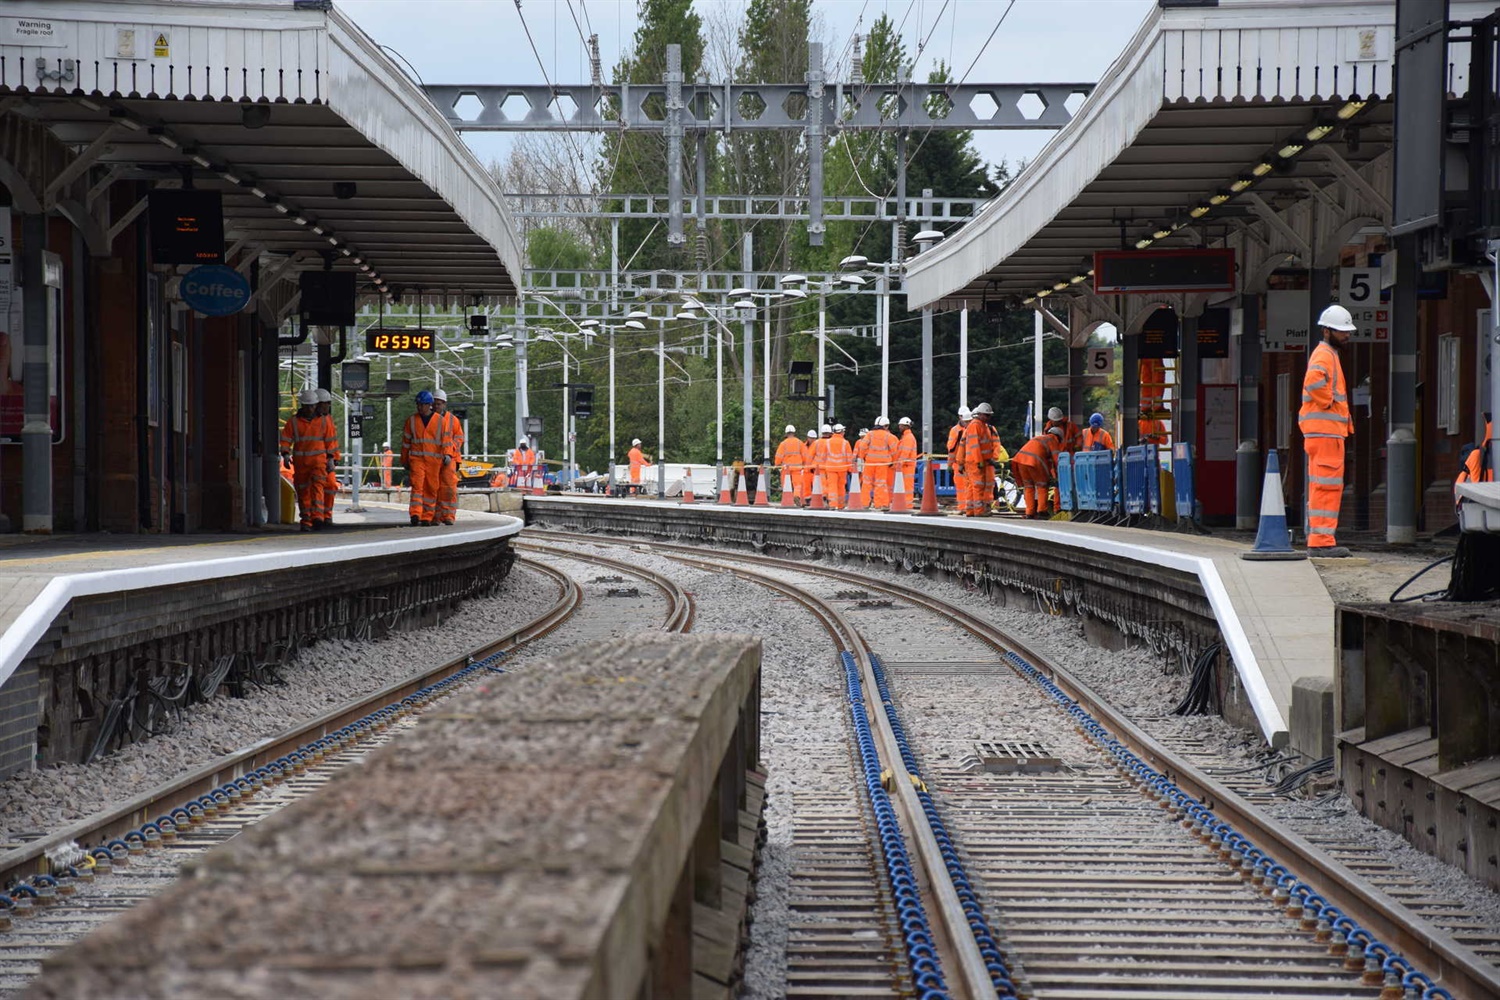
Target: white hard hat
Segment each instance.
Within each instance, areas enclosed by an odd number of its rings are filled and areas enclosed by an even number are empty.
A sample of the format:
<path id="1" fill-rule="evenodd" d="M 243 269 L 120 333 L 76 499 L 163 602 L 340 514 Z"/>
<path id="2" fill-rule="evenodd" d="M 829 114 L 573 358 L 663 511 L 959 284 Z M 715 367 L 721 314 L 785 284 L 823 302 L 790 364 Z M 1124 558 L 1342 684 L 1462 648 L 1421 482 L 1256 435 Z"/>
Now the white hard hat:
<path id="1" fill-rule="evenodd" d="M 993 409 L 988 402 L 982 402 L 973 409 L 973 415 L 993 415 Z"/>
<path id="2" fill-rule="evenodd" d="M 845 431 L 845 427 L 842 423 L 837 423 L 833 425 L 833 433 L 842 433 Z"/>
<path id="3" fill-rule="evenodd" d="M 632 440 L 632 446 L 638 446 L 642 444 L 641 439 L 636 438 Z"/>
<path id="4" fill-rule="evenodd" d="M 858 437 L 866 437 L 869 433 L 869 428 L 861 428 L 858 433 Z"/>
<path id="5" fill-rule="evenodd" d="M 384 449 L 390 449 L 390 442 L 383 442 L 381 446 L 383 450 Z"/>
<path id="6" fill-rule="evenodd" d="M 960 406 L 957 411 L 960 420 L 968 419 L 971 415 L 971 410 L 965 406 Z"/>
<path id="7" fill-rule="evenodd" d="M 523 437 L 518 440 L 518 447 L 524 447 L 529 445 L 528 439 Z"/>
<path id="8" fill-rule="evenodd" d="M 432 392 L 434 400 L 447 401 L 447 395 L 444 389 L 438 388 L 434 388 Z"/>
<path id="9" fill-rule="evenodd" d="M 1318 318 L 1318 326 L 1346 332 L 1352 332 L 1357 328 L 1348 309 L 1341 305 L 1333 304 L 1325 308 Z"/>
<path id="10" fill-rule="evenodd" d="M 833 433 L 833 427 L 826 423 L 821 426 L 821 433 L 828 434 Z"/>
<path id="11" fill-rule="evenodd" d="M 331 402 L 333 398 L 331 392 L 326 389 L 320 388 L 316 390 L 316 401 L 320 403 L 325 402 Z"/>
<path id="12" fill-rule="evenodd" d="M 787 424 L 784 433 L 791 434 L 797 433 L 795 425 Z"/>
<path id="13" fill-rule="evenodd" d="M 812 438 L 818 438 L 818 432 L 814 429 L 809 429 L 807 432 L 807 437 Z"/>
<path id="14" fill-rule="evenodd" d="M 299 392 L 297 397 L 299 405 L 315 405 L 318 401 L 318 395 L 316 390 L 306 389 Z"/>
<path id="15" fill-rule="evenodd" d="M 1060 408 L 1054 406 L 1049 409 L 1047 415 L 1047 420 L 1060 420 L 1064 419 L 1064 413 Z"/>
<path id="16" fill-rule="evenodd" d="M 902 426 L 904 427 L 912 425 L 912 421 L 910 417 L 901 417 L 898 422 L 898 426 Z"/>
<path id="17" fill-rule="evenodd" d="M 889 417 L 882 415 L 875 418 L 875 423 L 876 427 L 889 427 Z"/>

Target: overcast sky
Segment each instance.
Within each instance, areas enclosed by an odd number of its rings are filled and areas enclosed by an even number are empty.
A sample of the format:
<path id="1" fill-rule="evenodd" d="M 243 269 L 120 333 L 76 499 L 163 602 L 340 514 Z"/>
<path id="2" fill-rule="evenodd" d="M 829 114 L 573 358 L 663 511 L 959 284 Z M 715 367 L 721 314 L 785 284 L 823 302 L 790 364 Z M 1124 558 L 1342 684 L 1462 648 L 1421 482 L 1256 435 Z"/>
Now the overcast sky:
<path id="1" fill-rule="evenodd" d="M 1009 5 L 1007 0 L 816 0 L 812 4 L 834 77 L 848 80 L 849 40 L 856 31 L 862 34 L 884 13 L 900 26 L 910 54 L 927 39 L 914 79 L 921 80 L 938 60 L 948 61 L 959 79 L 977 58 L 967 83 L 1094 82 L 1121 52 L 1155 0 L 1017 0 L 986 48 L 985 41 Z M 636 24 L 636 0 L 522 0 L 519 12 L 515 0 L 337 0 L 337 5 L 377 41 L 404 56 L 426 83 L 544 83 L 544 73 L 554 83 L 588 83 L 589 65 L 581 34 L 598 33 L 606 78 L 632 42 Z M 1032 159 L 1051 133 L 1031 131 L 977 132 L 976 143 L 990 162 Z M 511 138 L 504 133 L 464 133 L 481 160 L 503 159 Z M 730 15 L 743 8 L 743 0 L 697 0 L 697 8 L 706 21 Z M 533 54 L 524 29 L 529 29 L 542 61 Z"/>

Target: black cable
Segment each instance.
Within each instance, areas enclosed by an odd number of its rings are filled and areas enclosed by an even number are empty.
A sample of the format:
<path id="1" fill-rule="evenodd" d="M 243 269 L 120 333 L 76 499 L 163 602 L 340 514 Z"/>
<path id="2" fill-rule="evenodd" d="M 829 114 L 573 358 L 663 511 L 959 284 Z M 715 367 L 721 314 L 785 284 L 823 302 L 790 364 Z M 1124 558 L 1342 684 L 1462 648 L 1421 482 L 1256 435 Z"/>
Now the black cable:
<path id="1" fill-rule="evenodd" d="M 1438 566 L 1454 560 L 1456 556 L 1450 555 L 1441 558 L 1430 563 L 1409 578 L 1392 592 L 1388 600 L 1391 603 L 1405 603 L 1428 599 L 1437 595 L 1444 595 L 1448 593 L 1448 588 L 1403 598 L 1398 596 L 1409 586 L 1422 576 Z"/>
<path id="2" fill-rule="evenodd" d="M 1217 657 L 1222 648 L 1222 643 L 1214 642 L 1203 650 L 1195 660 L 1188 690 L 1181 702 L 1172 710 L 1171 715 L 1185 715 L 1218 714 L 1220 708 L 1216 680 L 1215 666 Z"/>

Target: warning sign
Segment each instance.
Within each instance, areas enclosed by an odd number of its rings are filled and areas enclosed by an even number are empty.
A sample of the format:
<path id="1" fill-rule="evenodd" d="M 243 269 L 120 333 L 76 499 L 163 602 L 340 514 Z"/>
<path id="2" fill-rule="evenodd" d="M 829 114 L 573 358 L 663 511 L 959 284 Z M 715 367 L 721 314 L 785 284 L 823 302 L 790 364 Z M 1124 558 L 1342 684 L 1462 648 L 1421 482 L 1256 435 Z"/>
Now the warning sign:
<path id="1" fill-rule="evenodd" d="M 153 53 L 155 58 L 170 58 L 170 48 L 169 35 L 164 32 L 158 32 L 155 37 L 153 47 Z"/>

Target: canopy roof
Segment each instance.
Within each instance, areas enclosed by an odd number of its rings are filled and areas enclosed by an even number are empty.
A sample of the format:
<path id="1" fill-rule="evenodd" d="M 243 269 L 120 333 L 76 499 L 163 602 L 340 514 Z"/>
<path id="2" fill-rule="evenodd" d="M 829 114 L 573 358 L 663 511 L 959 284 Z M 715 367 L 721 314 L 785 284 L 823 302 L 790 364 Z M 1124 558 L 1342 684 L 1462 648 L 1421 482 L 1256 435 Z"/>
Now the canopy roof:
<path id="1" fill-rule="evenodd" d="M 11 95 L 10 111 L 39 120 L 88 162 L 112 166 L 119 176 L 170 181 L 191 165 L 195 187 L 223 191 L 228 241 L 275 252 L 334 251 L 338 268 L 353 268 L 357 257 L 392 289 L 513 297 L 522 271 L 521 247 L 498 186 L 414 83 L 349 19 L 325 5 L 249 0 L 182 3 L 103 0 L 19 0 L 0 9 L 0 94 Z M 38 59 L 55 72 L 49 80 L 37 68 Z"/>

